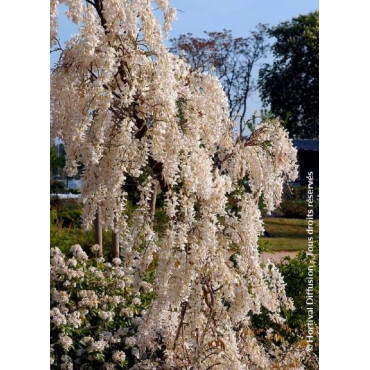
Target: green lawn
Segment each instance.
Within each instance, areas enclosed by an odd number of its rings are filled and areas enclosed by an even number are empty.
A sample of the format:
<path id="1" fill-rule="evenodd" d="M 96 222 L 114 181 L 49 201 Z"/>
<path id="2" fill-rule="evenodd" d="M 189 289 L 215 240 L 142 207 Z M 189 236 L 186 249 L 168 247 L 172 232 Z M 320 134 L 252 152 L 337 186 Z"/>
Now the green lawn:
<path id="1" fill-rule="evenodd" d="M 270 237 L 265 236 L 260 238 L 263 244 L 269 246 L 273 250 L 302 250 L 307 248 L 307 220 L 303 219 L 277 218 L 268 217 L 264 219 L 266 231 L 269 233 Z M 319 220 L 314 220 L 314 236 L 318 237 L 319 227 Z"/>

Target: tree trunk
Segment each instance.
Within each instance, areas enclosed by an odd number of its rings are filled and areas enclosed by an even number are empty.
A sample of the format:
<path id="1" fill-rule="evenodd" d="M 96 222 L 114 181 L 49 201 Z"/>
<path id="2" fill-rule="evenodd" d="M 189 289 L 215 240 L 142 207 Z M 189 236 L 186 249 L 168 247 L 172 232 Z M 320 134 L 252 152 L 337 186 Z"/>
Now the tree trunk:
<path id="1" fill-rule="evenodd" d="M 95 244 L 98 244 L 100 248 L 99 249 L 98 253 L 98 257 L 102 257 L 103 255 L 103 237 L 101 223 L 101 207 L 99 204 L 96 212 L 95 223 Z"/>
<path id="2" fill-rule="evenodd" d="M 119 233 L 116 233 L 113 229 L 112 232 L 112 259 L 115 258 L 119 258 Z M 116 227 L 116 220 L 115 222 L 114 221 Z"/>

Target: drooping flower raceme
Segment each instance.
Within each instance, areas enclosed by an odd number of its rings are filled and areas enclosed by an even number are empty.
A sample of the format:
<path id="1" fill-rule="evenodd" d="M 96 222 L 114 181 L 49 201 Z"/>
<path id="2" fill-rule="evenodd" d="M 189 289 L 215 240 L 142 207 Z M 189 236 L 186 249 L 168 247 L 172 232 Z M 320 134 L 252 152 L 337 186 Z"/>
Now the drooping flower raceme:
<path id="1" fill-rule="evenodd" d="M 82 196 L 84 225 L 91 228 L 97 208 L 101 206 L 103 226 L 112 228 L 121 235 L 122 261 L 114 261 L 132 280 L 135 290 L 144 285 L 155 293 L 155 300 L 141 322 L 135 339 L 137 355 L 142 361 L 138 368 L 169 368 L 225 369 L 272 368 L 280 353 L 272 353 L 257 341 L 249 327 L 249 317 L 265 307 L 278 322 L 282 308 L 291 309 L 293 304 L 285 295 L 284 285 L 277 270 L 260 268 L 257 241 L 264 228 L 258 204 L 261 198 L 269 212 L 280 203 L 283 182 L 297 177 L 296 153 L 286 131 L 275 121 L 262 123 L 248 139 L 234 141 L 233 124 L 229 119 L 228 104 L 220 83 L 216 77 L 193 70 L 184 60 L 170 53 L 164 45 L 162 34 L 168 31 L 175 14 L 167 0 L 77 0 L 65 2 L 68 8 L 67 16 L 80 26 L 79 33 L 68 42 L 53 72 L 51 81 L 52 135 L 61 137 L 65 143 L 68 174 L 75 175 L 79 162 L 84 165 Z M 123 215 L 128 195 L 122 190 L 128 178 L 138 178 L 140 199 L 130 222 Z M 153 207 L 158 192 L 164 192 L 166 214 L 169 221 L 161 238 L 154 232 Z M 146 269 L 155 261 L 157 268 L 153 285 L 145 281 Z M 91 307 L 95 304 L 93 293 L 84 291 L 80 304 Z M 52 35 L 56 33 L 56 1 L 51 5 Z M 291 367 L 298 366 L 299 358 L 293 354 L 285 357 Z M 164 14 L 163 29 L 151 5 L 159 8 Z M 83 260 L 84 255 L 76 250 L 74 256 Z M 153 354 L 164 351 L 160 361 Z M 64 320 L 55 313 L 55 321 Z M 101 314 L 109 321 L 109 314 Z"/>

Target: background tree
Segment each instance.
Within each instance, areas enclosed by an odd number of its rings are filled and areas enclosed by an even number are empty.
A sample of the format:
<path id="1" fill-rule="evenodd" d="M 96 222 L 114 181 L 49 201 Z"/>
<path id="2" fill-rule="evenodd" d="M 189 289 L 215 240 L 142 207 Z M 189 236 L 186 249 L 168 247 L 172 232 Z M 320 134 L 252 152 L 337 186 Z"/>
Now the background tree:
<path id="1" fill-rule="evenodd" d="M 267 32 L 277 40 L 272 47 L 274 61 L 272 65 L 267 64 L 260 70 L 259 83 L 262 99 L 266 105 L 270 105 L 272 112 L 286 121 L 286 126 L 291 136 L 297 138 L 317 138 L 319 134 L 319 11 L 293 18 L 290 22 L 284 22 L 272 28 Z"/>
<path id="2" fill-rule="evenodd" d="M 65 152 L 63 151 L 62 153 L 58 153 L 58 148 L 54 145 L 50 147 L 50 169 L 53 175 L 60 175 L 65 165 Z"/>
<path id="3" fill-rule="evenodd" d="M 249 32 L 251 36 L 234 38 L 231 30 L 224 30 L 221 32 L 205 32 L 206 36 L 205 38 L 194 37 L 191 33 L 181 35 L 177 38 L 171 39 L 172 45 L 171 50 L 180 55 L 184 55 L 189 63 L 195 68 L 203 72 L 207 71 L 214 74 L 220 79 L 229 103 L 230 111 L 230 117 L 239 123 L 239 132 L 241 136 L 247 126 L 246 118 L 248 102 L 250 95 L 256 90 L 256 85 L 253 76 L 258 61 L 265 57 L 268 46 L 266 42 L 266 37 L 267 25 L 259 24 L 254 31 Z"/>

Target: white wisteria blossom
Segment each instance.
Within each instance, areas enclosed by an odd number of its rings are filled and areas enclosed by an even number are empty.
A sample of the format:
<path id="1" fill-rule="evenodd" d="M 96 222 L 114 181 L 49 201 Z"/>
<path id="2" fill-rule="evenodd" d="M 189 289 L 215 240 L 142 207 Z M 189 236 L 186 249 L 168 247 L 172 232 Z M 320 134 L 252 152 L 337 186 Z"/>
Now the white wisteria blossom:
<path id="1" fill-rule="evenodd" d="M 277 121 L 264 122 L 245 140 L 235 139 L 227 100 L 217 77 L 194 70 L 181 58 L 170 53 L 166 47 L 163 39 L 176 15 L 168 0 L 61 0 L 51 2 L 51 36 L 57 35 L 57 4 L 66 3 L 68 17 L 79 26 L 79 31 L 66 45 L 53 71 L 51 80 L 52 134 L 64 140 L 66 153 L 66 168 L 70 176 L 75 175 L 79 164 L 84 166 L 82 192 L 84 225 L 91 228 L 97 209 L 101 207 L 101 221 L 104 227 L 113 229 L 121 238 L 121 260 L 103 266 L 110 271 L 124 271 L 126 282 L 139 292 L 141 287 L 153 292 L 155 298 L 149 309 L 144 311 L 136 334 L 125 341 L 138 361 L 134 369 L 272 369 L 278 365 L 299 370 L 301 353 L 293 348 L 286 351 L 276 346 L 268 348 L 258 340 L 251 329 L 250 316 L 267 309 L 276 322 L 284 322 L 282 311 L 292 309 L 292 302 L 285 295 L 284 284 L 278 270 L 272 265 L 261 268 L 257 246 L 259 235 L 264 231 L 259 204 L 262 198 L 268 213 L 280 204 L 283 182 L 297 177 L 296 152 L 287 133 Z M 123 190 L 128 178 L 137 179 L 140 198 L 130 221 L 126 217 L 127 193 Z M 167 223 L 161 236 L 155 230 L 155 206 L 157 193 L 163 193 Z M 80 290 L 78 309 L 94 310 L 100 303 L 94 290 Z M 68 266 L 57 250 L 53 251 L 52 264 L 64 269 L 71 282 L 80 271 L 72 265 L 68 275 Z M 87 256 L 78 245 L 71 248 L 77 265 L 85 263 Z M 154 263 L 156 267 L 154 282 L 151 286 L 143 285 L 148 267 Z M 105 339 L 88 343 L 89 352 L 104 350 Z M 115 317 L 103 308 L 99 315 L 108 322 Z M 52 313 L 56 326 L 65 324 L 57 311 Z M 157 17 L 154 6 L 163 12 L 163 26 Z M 128 319 L 132 312 L 126 306 L 121 314 Z M 132 303 L 138 306 L 142 302 L 136 296 Z M 68 298 L 55 293 L 56 300 Z"/>

